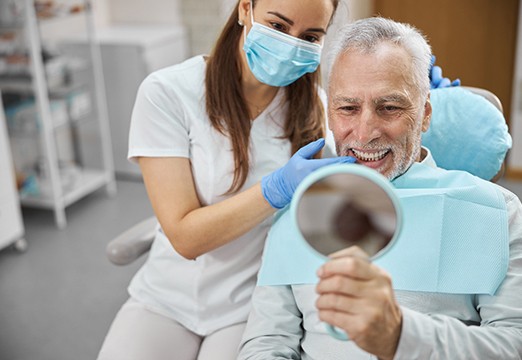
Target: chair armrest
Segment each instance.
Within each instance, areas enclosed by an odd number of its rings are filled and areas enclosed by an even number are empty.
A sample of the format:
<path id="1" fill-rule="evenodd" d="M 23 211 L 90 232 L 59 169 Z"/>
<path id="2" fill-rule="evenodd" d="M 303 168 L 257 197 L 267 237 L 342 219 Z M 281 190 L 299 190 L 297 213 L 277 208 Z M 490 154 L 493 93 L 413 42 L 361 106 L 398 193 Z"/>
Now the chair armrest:
<path id="1" fill-rule="evenodd" d="M 112 263 L 116 265 L 126 265 L 132 262 L 149 250 L 155 237 L 157 221 L 157 219 L 153 216 L 140 222 L 110 241 L 106 248 L 107 256 Z"/>

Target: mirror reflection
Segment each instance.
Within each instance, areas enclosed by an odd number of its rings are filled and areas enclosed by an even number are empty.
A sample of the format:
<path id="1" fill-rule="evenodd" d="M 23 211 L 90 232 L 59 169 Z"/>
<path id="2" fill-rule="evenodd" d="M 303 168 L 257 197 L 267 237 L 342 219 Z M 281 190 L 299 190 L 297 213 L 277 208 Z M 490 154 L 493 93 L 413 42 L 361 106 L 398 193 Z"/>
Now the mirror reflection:
<path id="1" fill-rule="evenodd" d="M 396 207 L 389 194 L 383 187 L 367 177 L 360 174 L 348 173 L 335 173 L 322 178 L 312 184 L 302 195 L 297 206 L 297 222 L 302 235 L 311 247 L 323 255 L 327 255 L 351 246 L 357 245 L 371 257 L 375 258 L 394 239 L 398 225 L 398 216 Z"/>

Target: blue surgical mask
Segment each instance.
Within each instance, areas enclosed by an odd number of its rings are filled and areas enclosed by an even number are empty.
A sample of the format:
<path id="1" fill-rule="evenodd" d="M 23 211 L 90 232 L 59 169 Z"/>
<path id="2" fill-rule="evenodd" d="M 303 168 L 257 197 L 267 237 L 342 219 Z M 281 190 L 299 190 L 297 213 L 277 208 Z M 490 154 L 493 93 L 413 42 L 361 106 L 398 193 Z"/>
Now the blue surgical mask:
<path id="1" fill-rule="evenodd" d="M 243 49 L 245 51 L 248 64 L 250 69 L 254 75 L 259 81 L 268 85 L 277 87 L 286 86 L 294 82 L 306 73 L 315 72 L 320 62 L 322 46 L 318 44 L 311 43 L 286 34 L 255 22 L 253 18 L 253 9 L 251 5 L 251 12 L 252 26 L 248 34 L 245 38 Z"/>

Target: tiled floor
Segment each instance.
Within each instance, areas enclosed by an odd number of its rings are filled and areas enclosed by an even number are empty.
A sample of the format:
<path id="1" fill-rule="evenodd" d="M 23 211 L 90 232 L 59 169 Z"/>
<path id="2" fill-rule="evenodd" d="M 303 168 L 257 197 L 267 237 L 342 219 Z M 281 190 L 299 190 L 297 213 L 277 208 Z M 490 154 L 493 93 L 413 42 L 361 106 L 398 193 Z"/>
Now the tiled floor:
<path id="1" fill-rule="evenodd" d="M 67 209 L 68 227 L 62 231 L 55 228 L 52 212 L 40 210 L 24 210 L 24 219 L 28 244 L 27 253 L 18 253 L 9 247 L 0 252 L 0 360 L 94 360 L 107 330 L 117 310 L 126 298 L 126 287 L 131 277 L 142 263 L 142 259 L 136 263 L 125 267 L 118 267 L 109 263 L 105 255 L 105 246 L 110 239 L 140 220 L 152 214 L 142 182 L 120 182 L 117 195 L 111 199 L 103 191 L 93 194 Z"/>

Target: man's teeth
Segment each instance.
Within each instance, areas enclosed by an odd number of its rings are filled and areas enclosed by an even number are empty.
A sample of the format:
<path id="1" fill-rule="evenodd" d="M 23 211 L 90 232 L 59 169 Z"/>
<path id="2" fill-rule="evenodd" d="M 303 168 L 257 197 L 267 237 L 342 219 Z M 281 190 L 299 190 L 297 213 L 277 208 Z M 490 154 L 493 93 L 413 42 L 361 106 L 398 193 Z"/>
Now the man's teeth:
<path id="1" fill-rule="evenodd" d="M 388 150 L 382 150 L 378 152 L 365 152 L 352 149 L 352 151 L 357 158 L 363 161 L 376 161 L 380 160 L 385 157 L 388 152 Z"/>

